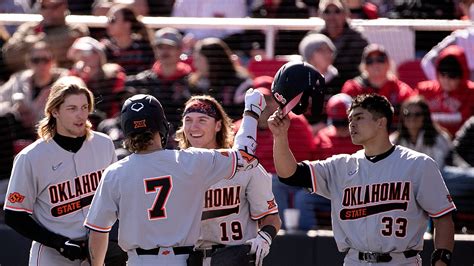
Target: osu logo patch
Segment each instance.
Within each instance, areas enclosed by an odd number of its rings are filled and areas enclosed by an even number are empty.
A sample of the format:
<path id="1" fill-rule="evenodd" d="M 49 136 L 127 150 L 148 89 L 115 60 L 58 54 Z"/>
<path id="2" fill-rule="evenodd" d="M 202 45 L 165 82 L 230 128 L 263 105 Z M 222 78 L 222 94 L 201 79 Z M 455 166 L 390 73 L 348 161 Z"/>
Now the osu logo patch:
<path id="1" fill-rule="evenodd" d="M 240 153 L 243 159 L 249 163 L 249 164 L 256 159 L 255 156 L 252 155 L 242 150 L 239 150 Z"/>
<path id="2" fill-rule="evenodd" d="M 168 250 L 163 251 L 161 254 L 164 255 L 169 255 L 171 252 Z"/>
<path id="3" fill-rule="evenodd" d="M 133 121 L 134 123 L 134 127 L 135 129 L 140 128 L 145 128 L 147 127 L 145 118 L 144 120 Z"/>
<path id="4" fill-rule="evenodd" d="M 8 197 L 9 202 L 14 203 L 22 203 L 25 197 L 26 196 L 24 196 L 17 192 L 12 192 L 14 193 L 10 193 Z"/>
<path id="5" fill-rule="evenodd" d="M 267 201 L 268 207 L 269 211 L 270 210 L 276 207 L 275 199 L 271 199 L 273 200 Z"/>

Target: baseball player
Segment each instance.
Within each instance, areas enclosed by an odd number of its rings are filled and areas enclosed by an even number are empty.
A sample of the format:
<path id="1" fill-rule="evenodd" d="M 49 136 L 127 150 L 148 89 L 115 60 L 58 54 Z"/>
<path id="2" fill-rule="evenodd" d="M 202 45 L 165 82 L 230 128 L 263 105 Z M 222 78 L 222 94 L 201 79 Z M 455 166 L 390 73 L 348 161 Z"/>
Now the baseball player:
<path id="1" fill-rule="evenodd" d="M 281 225 L 277 207 L 272 190 L 271 175 L 260 165 L 248 171 L 238 172 L 234 178 L 230 180 L 224 179 L 213 185 L 206 192 L 204 198 L 204 208 L 201 219 L 201 234 L 196 246 L 198 251 L 193 254 L 193 265 L 249 265 L 249 257 L 246 253 L 256 254 L 255 265 L 262 265 L 263 259 L 269 252 L 269 248 Z M 176 139 L 181 149 L 186 149 L 190 147 L 212 149 L 232 147 L 233 137 L 232 122 L 220 104 L 212 96 L 193 96 L 187 102 L 183 113 L 182 126 L 177 132 Z M 242 256 L 233 256 L 237 245 L 246 246 L 246 252 L 241 252 Z M 227 246 L 233 246 L 228 253 L 223 247 Z M 219 259 L 224 257 L 224 261 Z"/>
<path id="2" fill-rule="evenodd" d="M 103 175 L 103 171 L 107 166 L 116 161 L 112 140 L 105 135 L 91 130 L 91 124 L 88 120 L 88 116 L 94 108 L 94 100 L 92 92 L 67 78 L 56 82 L 52 87 L 45 108 L 45 118 L 40 121 L 38 128 L 39 139 L 20 152 L 15 158 L 4 207 L 5 211 L 5 223 L 24 236 L 33 240 L 31 248 L 29 265 L 79 265 L 86 259 L 87 253 L 86 242 L 88 230 L 82 226 L 94 194 Z"/>
<path id="3" fill-rule="evenodd" d="M 345 154 L 337 155 L 321 161 L 305 161 L 297 163 L 288 146 L 287 133 L 289 121 L 285 113 L 278 110 L 268 120 L 269 126 L 274 138 L 274 157 L 276 169 L 281 182 L 291 185 L 310 188 L 314 192 L 330 199 L 332 211 L 332 222 L 335 239 L 339 250 L 347 253 L 344 260 L 344 265 L 421 265 L 421 258 L 419 254 L 423 248 L 423 238 L 430 216 L 434 223 L 434 242 L 435 250 L 432 255 L 432 265 L 449 265 L 454 244 L 454 228 L 451 212 L 456 209 L 436 164 L 430 157 L 401 146 L 395 146 L 389 142 L 389 130 L 392 120 L 393 108 L 386 98 L 377 94 L 364 94 L 354 98 L 348 114 L 351 139 L 354 144 L 362 145 L 364 149 L 350 155 Z"/>
<path id="4" fill-rule="evenodd" d="M 124 144 L 133 154 L 108 167 L 105 172 L 84 224 L 91 229 L 89 244 L 92 265 L 102 265 L 107 244 L 108 232 L 116 220 L 120 219 L 119 236 L 119 246 L 128 253 L 128 265 L 184 265 L 199 236 L 201 215 L 203 206 L 202 196 L 211 185 L 224 178 L 231 179 L 236 172 L 253 168 L 258 165 L 258 161 L 254 156 L 257 119 L 265 105 L 262 93 L 250 89 L 245 96 L 244 128 L 236 134 L 236 143 L 232 149 L 213 150 L 200 149 L 180 150 L 165 150 L 169 127 L 162 107 L 158 100 L 150 95 L 139 94 L 127 99 L 122 107 L 121 124 L 126 137 Z"/>

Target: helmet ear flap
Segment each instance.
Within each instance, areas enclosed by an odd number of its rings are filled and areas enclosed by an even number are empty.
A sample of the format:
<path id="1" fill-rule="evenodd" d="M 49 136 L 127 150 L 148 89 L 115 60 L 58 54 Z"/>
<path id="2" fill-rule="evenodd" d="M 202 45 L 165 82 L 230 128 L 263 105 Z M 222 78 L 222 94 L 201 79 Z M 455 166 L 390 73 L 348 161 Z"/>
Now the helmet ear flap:
<path id="1" fill-rule="evenodd" d="M 309 101 L 310 92 L 308 91 L 304 91 L 300 100 L 296 106 L 292 109 L 292 112 L 297 115 L 304 114 L 306 111 L 308 107 Z"/>
<path id="2" fill-rule="evenodd" d="M 161 140 L 161 144 L 163 148 L 165 148 L 167 144 L 169 131 L 170 129 L 170 123 L 167 121 L 163 121 L 163 126 L 161 130 L 160 129 Z"/>
<path id="3" fill-rule="evenodd" d="M 324 101 L 324 96 L 325 80 L 324 78 L 321 74 L 317 79 L 315 88 L 311 91 L 312 104 L 311 108 L 311 112 L 314 117 L 318 116 L 322 113 L 323 109 Z"/>

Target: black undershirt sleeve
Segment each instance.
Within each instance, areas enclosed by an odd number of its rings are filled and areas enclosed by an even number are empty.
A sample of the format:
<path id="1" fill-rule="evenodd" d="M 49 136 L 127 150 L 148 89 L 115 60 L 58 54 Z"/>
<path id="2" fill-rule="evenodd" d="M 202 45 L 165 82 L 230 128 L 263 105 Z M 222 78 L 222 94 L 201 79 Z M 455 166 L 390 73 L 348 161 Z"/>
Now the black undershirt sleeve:
<path id="1" fill-rule="evenodd" d="M 310 169 L 308 165 L 300 162 L 297 166 L 295 173 L 291 176 L 287 178 L 278 177 L 280 181 L 281 182 L 288 185 L 293 186 L 295 186 L 307 188 L 312 188 L 312 184 L 311 175 Z"/>
<path id="2" fill-rule="evenodd" d="M 43 227 L 36 222 L 29 213 L 9 210 L 5 210 L 5 223 L 19 233 L 25 237 L 36 241 L 50 247 L 57 249 L 61 247 L 62 245 L 68 238 L 52 232 Z"/>

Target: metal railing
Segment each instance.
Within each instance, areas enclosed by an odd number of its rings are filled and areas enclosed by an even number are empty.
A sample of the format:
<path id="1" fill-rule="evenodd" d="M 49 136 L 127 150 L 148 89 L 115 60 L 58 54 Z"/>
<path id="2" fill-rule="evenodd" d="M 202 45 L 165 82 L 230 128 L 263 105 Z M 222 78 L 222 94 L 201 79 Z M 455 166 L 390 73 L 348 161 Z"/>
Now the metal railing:
<path id="1" fill-rule="evenodd" d="M 143 17 L 142 20 L 149 28 L 159 28 L 167 26 L 180 29 L 201 28 L 227 29 L 232 28 L 262 30 L 266 36 L 265 49 L 267 57 L 272 58 L 274 55 L 274 47 L 275 35 L 278 30 L 308 30 L 319 29 L 324 26 L 324 21 L 318 17 L 314 17 L 306 19 L 272 19 L 250 18 L 220 18 L 166 17 Z M 350 21 L 352 26 L 368 31 L 386 30 L 392 28 L 407 28 L 413 31 L 451 31 L 466 28 L 474 25 L 472 21 L 466 20 L 427 20 L 405 19 L 388 19 L 383 18 L 379 19 L 371 20 L 354 19 Z M 82 23 L 90 27 L 106 27 L 107 20 L 105 16 L 71 15 L 66 18 L 67 23 Z M 40 21 L 42 17 L 37 14 L 0 14 L 0 24 L 13 25 L 17 25 L 29 21 Z"/>

